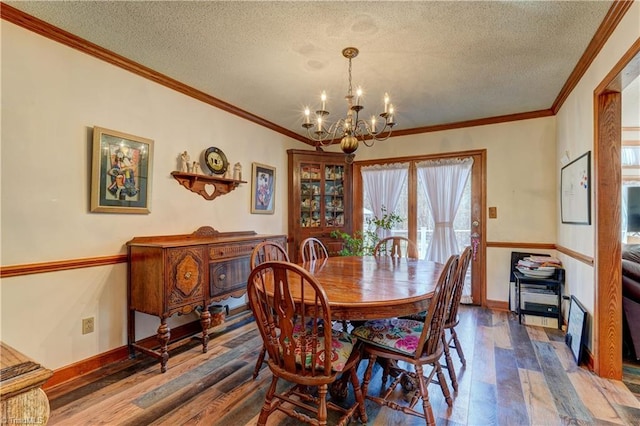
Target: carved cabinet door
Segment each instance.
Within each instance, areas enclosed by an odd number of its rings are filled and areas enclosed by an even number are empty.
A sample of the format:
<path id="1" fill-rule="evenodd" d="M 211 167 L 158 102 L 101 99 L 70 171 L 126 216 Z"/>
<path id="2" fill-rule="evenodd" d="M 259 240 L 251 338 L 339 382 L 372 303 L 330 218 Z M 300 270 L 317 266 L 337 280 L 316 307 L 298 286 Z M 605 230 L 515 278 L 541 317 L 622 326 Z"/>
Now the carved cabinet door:
<path id="1" fill-rule="evenodd" d="M 207 279 L 206 260 L 204 246 L 197 246 L 192 247 L 169 249 L 167 253 L 167 269 L 168 279 L 164 281 L 169 288 L 165 289 L 167 296 L 166 300 L 167 306 L 166 310 L 170 315 L 175 312 L 182 313 L 189 313 L 198 305 L 205 305 L 205 291 Z"/>

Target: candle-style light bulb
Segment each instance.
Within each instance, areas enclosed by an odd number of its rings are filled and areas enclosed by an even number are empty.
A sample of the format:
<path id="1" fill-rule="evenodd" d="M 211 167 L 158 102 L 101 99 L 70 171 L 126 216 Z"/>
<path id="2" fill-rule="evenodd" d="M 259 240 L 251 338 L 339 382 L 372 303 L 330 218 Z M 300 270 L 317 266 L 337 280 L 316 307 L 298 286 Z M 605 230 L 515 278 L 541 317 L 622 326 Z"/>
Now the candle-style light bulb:
<path id="1" fill-rule="evenodd" d="M 384 98 L 384 113 L 388 113 L 389 99 L 390 101 L 388 93 L 385 93 Z"/>
<path id="2" fill-rule="evenodd" d="M 323 90 L 321 94 L 322 108 L 322 109 L 320 110 L 325 111 L 325 107 L 327 96 L 326 97 L 326 92 Z"/>
<path id="3" fill-rule="evenodd" d="M 362 90 L 359 86 L 356 91 L 356 105 L 360 105 L 360 98 L 362 95 Z"/>
<path id="4" fill-rule="evenodd" d="M 317 121 L 317 130 L 320 131 L 322 130 L 322 117 L 320 116 L 318 116 Z"/>
<path id="5" fill-rule="evenodd" d="M 389 106 L 389 112 L 387 122 L 389 123 L 393 123 L 394 121 L 394 107 L 391 103 Z"/>
<path id="6" fill-rule="evenodd" d="M 305 117 L 305 122 L 306 124 L 310 124 L 310 111 L 308 107 L 306 107 L 304 111 Z"/>
<path id="7" fill-rule="evenodd" d="M 377 121 L 375 116 L 371 116 L 371 133 L 375 133 L 376 131 L 376 121 Z"/>

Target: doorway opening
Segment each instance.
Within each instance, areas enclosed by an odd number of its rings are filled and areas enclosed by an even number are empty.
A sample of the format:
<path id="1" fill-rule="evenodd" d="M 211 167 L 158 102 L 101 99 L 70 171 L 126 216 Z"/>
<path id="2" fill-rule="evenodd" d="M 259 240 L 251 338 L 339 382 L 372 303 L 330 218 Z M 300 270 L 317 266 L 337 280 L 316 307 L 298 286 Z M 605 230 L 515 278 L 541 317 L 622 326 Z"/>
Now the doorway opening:
<path id="1" fill-rule="evenodd" d="M 621 218 L 622 190 L 621 142 L 622 138 L 622 93 L 640 74 L 640 40 L 637 40 L 595 90 L 594 94 L 595 116 L 594 168 L 596 179 L 594 190 L 596 215 L 595 240 L 595 275 L 596 281 L 594 323 L 594 369 L 596 374 L 602 377 L 618 380 L 622 379 L 622 311 L 621 236 L 622 222 Z"/>

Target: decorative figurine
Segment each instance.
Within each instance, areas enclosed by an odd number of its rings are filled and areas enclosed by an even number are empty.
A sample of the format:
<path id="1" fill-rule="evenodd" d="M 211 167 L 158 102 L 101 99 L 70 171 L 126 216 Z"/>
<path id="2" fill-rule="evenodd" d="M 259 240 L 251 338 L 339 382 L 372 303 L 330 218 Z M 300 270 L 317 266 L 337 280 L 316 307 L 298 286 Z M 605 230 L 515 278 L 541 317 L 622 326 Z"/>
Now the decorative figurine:
<path id="1" fill-rule="evenodd" d="M 235 163 L 234 168 L 233 179 L 236 180 L 242 180 L 242 167 L 239 161 L 238 163 Z"/>
<path id="2" fill-rule="evenodd" d="M 187 152 L 188 151 L 184 151 L 181 155 L 181 169 L 180 171 L 184 173 L 188 173 L 189 171 L 189 165 L 190 157 Z"/>
<path id="3" fill-rule="evenodd" d="M 232 179 L 232 172 L 230 168 L 227 168 L 226 172 L 224 174 L 223 178 L 228 179 Z"/>
<path id="4" fill-rule="evenodd" d="M 202 173 L 199 162 L 194 161 L 193 164 L 192 169 L 192 173 L 197 174 L 202 174 Z"/>

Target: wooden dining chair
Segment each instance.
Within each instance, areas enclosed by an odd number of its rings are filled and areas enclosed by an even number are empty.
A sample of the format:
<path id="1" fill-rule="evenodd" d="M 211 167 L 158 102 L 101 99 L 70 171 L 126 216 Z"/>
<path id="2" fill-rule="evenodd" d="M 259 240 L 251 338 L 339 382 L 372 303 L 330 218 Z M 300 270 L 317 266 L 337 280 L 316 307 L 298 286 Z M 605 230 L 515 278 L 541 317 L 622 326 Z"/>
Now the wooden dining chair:
<path id="1" fill-rule="evenodd" d="M 318 238 L 310 237 L 305 239 L 301 242 L 300 249 L 301 256 L 302 262 L 317 260 L 329 257 L 328 252 L 326 248 L 322 242 Z"/>
<path id="2" fill-rule="evenodd" d="M 356 413 L 365 424 L 367 419 L 356 369 L 360 359 L 360 351 L 354 348 L 357 340 L 350 334 L 331 328 L 331 310 L 324 290 L 314 276 L 296 264 L 279 261 L 267 261 L 254 268 L 249 276 L 247 288 L 249 303 L 268 353 L 267 364 L 273 375 L 258 420 L 258 425 L 265 425 L 268 417 L 277 410 L 299 421 L 322 425 L 327 424 L 328 410 L 335 411 L 340 417 L 335 424 L 346 424 Z M 346 408 L 327 401 L 328 386 L 336 381 L 340 375 L 346 375 L 353 388 L 355 402 Z M 293 384 L 282 392 L 277 386 L 280 379 Z M 309 418 L 309 413 L 314 413 L 315 419 Z M 315 391 L 312 396 L 308 391 Z"/>
<path id="3" fill-rule="evenodd" d="M 448 307 L 453 296 L 454 276 L 458 261 L 458 255 L 452 255 L 446 263 L 438 281 L 424 322 L 401 318 L 369 321 L 362 326 L 356 328 L 353 333 L 363 344 L 364 357 L 369 359 L 363 380 L 362 391 L 365 397 L 380 405 L 389 407 L 407 414 L 424 418 L 428 425 L 435 425 L 435 419 L 429 398 L 428 387 L 435 375 L 450 408 L 453 403 L 440 363 L 444 350 L 442 335 Z M 368 395 L 368 388 L 372 374 L 373 366 L 378 357 L 396 362 L 395 370 L 399 373 L 381 397 Z M 395 387 L 401 384 L 410 383 L 418 389 L 407 405 L 393 400 Z M 423 412 L 415 410 L 415 406 L 421 397 Z M 428 376 L 424 376 L 424 366 L 432 366 Z M 413 370 L 406 369 L 400 361 L 413 366 Z"/>
<path id="4" fill-rule="evenodd" d="M 264 262 L 273 260 L 290 261 L 287 251 L 282 246 L 275 242 L 271 241 L 262 241 L 255 246 L 251 254 L 250 261 L 250 265 L 251 269 Z"/>
<path id="5" fill-rule="evenodd" d="M 381 239 L 374 247 L 373 254 L 377 256 L 382 255 L 388 255 L 394 257 L 402 257 L 417 258 L 419 257 L 417 244 L 408 238 L 400 236 L 392 236 Z"/>
<path id="6" fill-rule="evenodd" d="M 256 245 L 253 250 L 250 259 L 250 266 L 252 270 L 258 265 L 267 261 L 278 260 L 289 262 L 289 257 L 286 250 L 283 247 L 276 243 L 271 241 L 262 241 Z M 266 348 L 263 344 L 260 354 L 259 354 L 253 374 L 253 379 L 256 379 L 264 362 L 266 354 Z"/>
<path id="7" fill-rule="evenodd" d="M 302 262 L 312 261 L 316 261 L 328 258 L 328 252 L 326 248 L 322 242 L 318 238 L 309 237 L 301 242 L 300 250 Z M 345 319 L 339 322 L 342 325 L 343 331 L 347 331 L 348 327 L 348 323 Z"/>
<path id="8" fill-rule="evenodd" d="M 454 391 L 458 391 L 458 384 L 456 374 L 451 356 L 450 349 L 455 348 L 463 366 L 466 366 L 466 362 L 462 348 L 456 332 L 455 328 L 459 323 L 458 310 L 461 300 L 467 272 L 472 256 L 472 251 L 471 246 L 467 246 L 460 255 L 456 270 L 453 278 L 454 282 L 453 294 L 444 325 L 444 330 L 442 336 L 444 347 L 444 355 L 448 372 Z M 449 330 L 448 337 L 446 331 Z"/>

